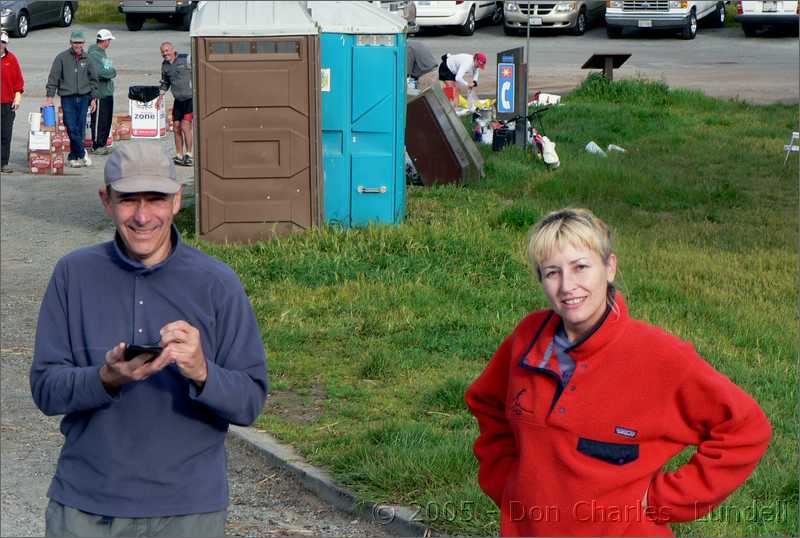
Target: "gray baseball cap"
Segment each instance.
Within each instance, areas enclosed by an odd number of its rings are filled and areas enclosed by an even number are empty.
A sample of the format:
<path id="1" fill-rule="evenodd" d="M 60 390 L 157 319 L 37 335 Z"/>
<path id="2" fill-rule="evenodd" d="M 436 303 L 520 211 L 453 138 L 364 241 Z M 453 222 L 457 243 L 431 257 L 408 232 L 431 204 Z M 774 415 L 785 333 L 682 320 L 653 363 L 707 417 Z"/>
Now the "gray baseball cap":
<path id="1" fill-rule="evenodd" d="M 121 193 L 156 192 L 168 194 L 174 194 L 180 189 L 181 185 L 176 178 L 176 169 L 172 160 L 159 143 L 151 142 L 129 142 L 114 151 L 106 162 L 104 173 L 106 185 Z"/>

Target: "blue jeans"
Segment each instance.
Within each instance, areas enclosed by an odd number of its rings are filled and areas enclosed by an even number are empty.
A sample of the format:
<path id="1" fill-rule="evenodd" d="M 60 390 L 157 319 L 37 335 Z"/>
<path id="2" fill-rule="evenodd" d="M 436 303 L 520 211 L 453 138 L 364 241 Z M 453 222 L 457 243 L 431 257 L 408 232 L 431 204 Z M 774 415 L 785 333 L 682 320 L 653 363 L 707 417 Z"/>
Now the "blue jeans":
<path id="1" fill-rule="evenodd" d="M 85 155 L 85 150 L 83 145 L 85 130 L 85 125 L 90 99 L 90 94 L 83 95 L 69 95 L 61 96 L 61 104 L 63 111 L 64 122 L 70 139 L 70 151 L 68 156 L 68 160 L 73 160 L 82 159 Z"/>

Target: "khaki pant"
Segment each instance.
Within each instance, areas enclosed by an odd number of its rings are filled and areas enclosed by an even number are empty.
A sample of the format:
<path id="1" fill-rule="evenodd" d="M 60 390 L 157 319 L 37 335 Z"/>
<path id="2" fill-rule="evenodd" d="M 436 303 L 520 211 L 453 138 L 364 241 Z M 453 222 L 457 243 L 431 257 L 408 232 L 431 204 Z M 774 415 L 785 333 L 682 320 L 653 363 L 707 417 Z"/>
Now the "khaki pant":
<path id="1" fill-rule="evenodd" d="M 114 537 L 118 536 L 135 537 L 143 536 L 164 537 L 172 536 L 179 537 L 209 537 L 224 536 L 227 511 L 166 517 L 135 518 L 110 517 L 91 514 L 63 505 L 56 501 L 50 500 L 46 512 L 46 537 Z"/>

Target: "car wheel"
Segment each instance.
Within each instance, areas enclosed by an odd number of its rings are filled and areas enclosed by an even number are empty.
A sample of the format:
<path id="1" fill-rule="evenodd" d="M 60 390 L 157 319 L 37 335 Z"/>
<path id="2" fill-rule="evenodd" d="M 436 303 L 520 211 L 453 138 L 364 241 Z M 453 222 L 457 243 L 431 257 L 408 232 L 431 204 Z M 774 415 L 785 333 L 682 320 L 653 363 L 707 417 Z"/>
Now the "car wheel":
<path id="1" fill-rule="evenodd" d="M 459 27 L 459 34 L 463 36 L 470 36 L 474 34 L 476 24 L 475 17 L 475 7 L 472 7 L 470 11 L 464 24 Z"/>
<path id="2" fill-rule="evenodd" d="M 681 33 L 681 38 L 685 40 L 691 40 L 696 37 L 697 29 L 698 24 L 696 15 L 693 9 L 689 15 L 688 19 Z"/>
<path id="3" fill-rule="evenodd" d="M 143 27 L 144 19 L 142 16 L 133 14 L 126 14 L 125 21 L 127 27 L 129 31 L 139 31 Z"/>
<path id="4" fill-rule="evenodd" d="M 742 29 L 746 37 L 754 37 L 757 32 L 758 28 L 755 24 L 742 23 Z"/>
<path id="5" fill-rule="evenodd" d="M 12 32 L 13 36 L 19 38 L 23 38 L 27 36 L 29 29 L 30 25 L 29 16 L 27 11 L 20 11 L 17 17 L 17 21 L 15 29 Z"/>
<path id="6" fill-rule="evenodd" d="M 725 6 L 723 2 L 718 2 L 716 8 L 714 15 L 710 19 L 710 26 L 715 27 L 723 27 L 725 23 L 726 13 Z"/>
<path id="7" fill-rule="evenodd" d="M 607 29 L 607 34 L 608 38 L 612 39 L 616 39 L 622 37 L 623 32 L 623 28 L 618 26 L 607 26 L 606 31 Z"/>
<path id="8" fill-rule="evenodd" d="M 69 2 L 65 2 L 63 6 L 59 23 L 61 27 L 68 27 L 72 24 L 73 20 L 73 10 L 72 6 Z"/>
<path id="9" fill-rule="evenodd" d="M 585 9 L 582 7 L 577 16 L 575 24 L 572 30 L 572 34 L 578 36 L 583 35 L 587 28 L 587 19 Z"/>

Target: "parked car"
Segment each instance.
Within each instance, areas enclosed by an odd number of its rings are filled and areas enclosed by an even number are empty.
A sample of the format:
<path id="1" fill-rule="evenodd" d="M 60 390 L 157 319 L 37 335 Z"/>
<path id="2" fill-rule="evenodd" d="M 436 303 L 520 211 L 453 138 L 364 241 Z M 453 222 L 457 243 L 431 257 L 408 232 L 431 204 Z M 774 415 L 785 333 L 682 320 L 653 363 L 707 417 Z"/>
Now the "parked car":
<path id="1" fill-rule="evenodd" d="M 741 23 L 744 34 L 748 37 L 753 37 L 761 27 L 774 26 L 797 28 L 800 17 L 800 2 L 793 0 L 737 0 L 737 14 L 734 19 Z"/>
<path id="2" fill-rule="evenodd" d="M 617 38 L 621 36 L 625 28 L 640 29 L 671 29 L 680 30 L 681 38 L 689 40 L 694 39 L 696 35 L 699 21 L 704 19 L 712 26 L 720 27 L 724 25 L 725 19 L 725 2 L 721 0 L 704 0 L 700 1 L 682 0 L 608 0 L 606 12 L 607 32 L 609 38 Z"/>
<path id="3" fill-rule="evenodd" d="M 567 30 L 574 35 L 582 35 L 591 23 L 602 22 L 605 12 L 605 0 L 555 1 L 546 2 L 532 1 L 504 1 L 504 30 L 507 35 L 511 35 L 526 31 L 529 22 L 532 31 L 545 28 Z"/>
<path id="4" fill-rule="evenodd" d="M 371 0 L 371 3 L 375 4 L 393 13 L 395 13 L 403 17 L 407 23 L 407 33 L 415 33 L 418 29 L 416 22 L 416 4 L 411 0 Z"/>
<path id="5" fill-rule="evenodd" d="M 476 26 L 476 22 L 489 18 L 494 23 L 498 23 L 502 20 L 503 14 L 502 2 L 483 0 L 474 1 L 464 0 L 447 1 L 427 0 L 415 0 L 416 8 L 416 22 L 419 27 L 434 26 L 441 26 L 454 27 L 460 35 L 468 36 L 473 34 Z"/>
<path id="6" fill-rule="evenodd" d="M 196 8 L 198 2 L 194 0 L 121 0 L 118 7 L 119 11 L 125 15 L 125 20 L 128 31 L 140 31 L 146 19 L 155 19 L 159 21 L 178 25 L 181 29 L 186 31 L 190 29 L 193 12 Z"/>
<path id="7" fill-rule="evenodd" d="M 14 1 L 0 1 L 0 27 L 14 37 L 25 38 L 31 28 L 53 24 L 65 27 L 71 26 L 79 1 L 66 1 L 62 2 L 52 1 L 32 1 L 16 0 Z"/>

